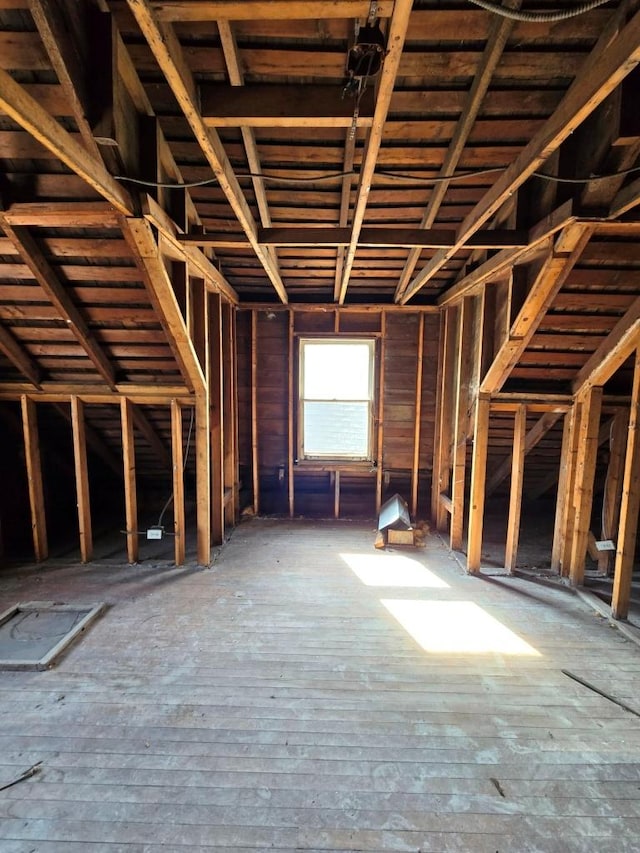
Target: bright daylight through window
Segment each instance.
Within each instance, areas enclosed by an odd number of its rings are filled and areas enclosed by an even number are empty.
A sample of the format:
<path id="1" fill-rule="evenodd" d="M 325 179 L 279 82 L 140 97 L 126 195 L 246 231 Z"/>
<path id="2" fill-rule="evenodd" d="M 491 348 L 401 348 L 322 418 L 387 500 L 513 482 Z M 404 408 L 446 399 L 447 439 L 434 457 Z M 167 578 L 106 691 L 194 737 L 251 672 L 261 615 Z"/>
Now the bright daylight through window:
<path id="1" fill-rule="evenodd" d="M 375 341 L 370 339 L 300 339 L 299 432 L 299 455 L 301 459 L 331 459 L 372 460 L 372 438 Z"/>

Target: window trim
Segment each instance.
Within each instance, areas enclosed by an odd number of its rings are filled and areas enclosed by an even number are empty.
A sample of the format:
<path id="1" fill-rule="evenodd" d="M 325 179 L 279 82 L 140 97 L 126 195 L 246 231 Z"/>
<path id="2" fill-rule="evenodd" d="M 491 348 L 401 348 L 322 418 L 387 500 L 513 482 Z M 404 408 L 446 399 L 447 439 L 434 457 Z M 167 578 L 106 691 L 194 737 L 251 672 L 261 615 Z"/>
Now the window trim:
<path id="1" fill-rule="evenodd" d="M 297 339 L 297 403 L 296 407 L 297 419 L 297 455 L 296 462 L 303 465 L 330 466 L 334 463 L 340 466 L 369 466 L 375 463 L 376 458 L 375 439 L 375 428 L 377 405 L 378 336 L 371 333 L 361 335 L 354 334 L 347 336 L 298 334 Z M 368 453 L 364 456 L 348 454 L 329 453 L 325 454 L 310 454 L 304 452 L 304 402 L 314 402 L 313 398 L 304 398 L 304 352 L 306 344 L 348 345 L 365 344 L 369 347 L 369 395 L 367 400 L 322 400 L 317 402 L 339 402 L 343 403 L 358 402 L 368 402 L 368 433 L 367 437 Z"/>

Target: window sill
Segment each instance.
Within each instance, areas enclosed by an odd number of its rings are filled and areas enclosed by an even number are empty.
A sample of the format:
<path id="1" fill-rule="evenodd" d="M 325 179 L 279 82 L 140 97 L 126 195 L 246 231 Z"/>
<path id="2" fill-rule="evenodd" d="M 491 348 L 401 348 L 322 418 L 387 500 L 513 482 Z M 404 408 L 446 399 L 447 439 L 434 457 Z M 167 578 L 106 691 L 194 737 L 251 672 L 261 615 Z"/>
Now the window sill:
<path id="1" fill-rule="evenodd" d="M 376 469 L 376 464 L 369 460 L 346 460 L 332 459 L 320 460 L 306 459 L 295 462 L 294 471 L 324 472 L 333 472 L 338 471 L 348 473 L 348 472 L 361 473 L 366 472 L 375 473 Z"/>

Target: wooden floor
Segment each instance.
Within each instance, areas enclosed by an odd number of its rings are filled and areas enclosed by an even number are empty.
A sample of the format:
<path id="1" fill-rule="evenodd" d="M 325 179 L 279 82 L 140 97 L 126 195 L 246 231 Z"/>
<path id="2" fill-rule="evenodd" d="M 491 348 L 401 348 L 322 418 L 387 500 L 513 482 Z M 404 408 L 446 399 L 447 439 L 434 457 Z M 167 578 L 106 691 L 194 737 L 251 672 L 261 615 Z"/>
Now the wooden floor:
<path id="1" fill-rule="evenodd" d="M 568 593 L 516 579 L 467 577 L 436 536 L 421 550 L 374 551 L 372 525 L 253 520 L 239 527 L 211 570 L 176 569 L 158 559 L 131 568 L 109 560 L 86 566 L 58 564 L 0 574 L 0 609 L 23 600 L 107 601 L 114 605 L 51 672 L 0 672 L 0 787 L 39 761 L 41 773 L 0 792 L 0 852 L 7 853 L 98 851 L 140 853 L 179 851 L 454 851 L 516 853 L 527 851 L 637 851 L 640 847 L 640 719 L 562 674 L 565 668 L 640 710 L 640 649 Z"/>

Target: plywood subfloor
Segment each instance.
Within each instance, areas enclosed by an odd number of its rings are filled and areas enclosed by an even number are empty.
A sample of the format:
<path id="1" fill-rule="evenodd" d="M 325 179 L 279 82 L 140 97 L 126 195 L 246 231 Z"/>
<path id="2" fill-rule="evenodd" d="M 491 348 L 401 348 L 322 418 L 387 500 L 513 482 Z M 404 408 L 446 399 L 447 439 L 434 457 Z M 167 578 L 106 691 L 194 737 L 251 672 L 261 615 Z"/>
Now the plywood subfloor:
<path id="1" fill-rule="evenodd" d="M 422 550 L 373 551 L 374 526 L 255 520 L 238 527 L 212 570 L 176 569 L 158 562 L 148 566 L 46 566 L 2 578 L 0 609 L 16 596 L 84 600 L 100 597 L 114 605 L 55 669 L 44 673 L 0 673 L 0 786 L 41 760 L 41 773 L 0 793 L 0 850 L 4 853 L 239 851 L 517 851 L 637 851 L 640 834 L 640 719 L 564 676 L 566 668 L 640 709 L 640 650 L 573 596 L 517 579 L 467 577 L 436 536 Z M 444 612 L 443 632 L 467 650 L 426 651 L 391 612 L 416 617 L 412 630 L 426 635 Z M 496 651 L 478 652 L 488 633 L 471 630 L 471 618 L 455 623 L 458 612 L 494 620 Z"/>

